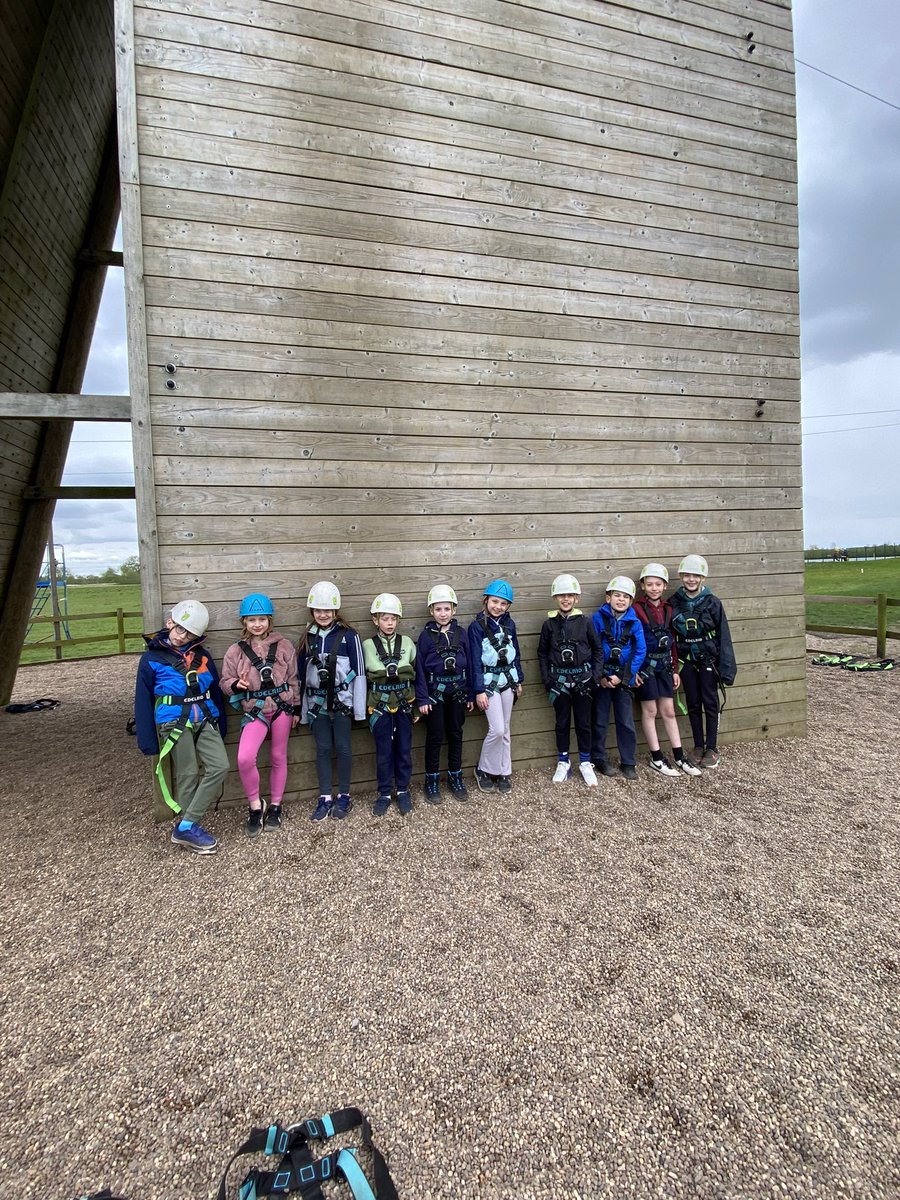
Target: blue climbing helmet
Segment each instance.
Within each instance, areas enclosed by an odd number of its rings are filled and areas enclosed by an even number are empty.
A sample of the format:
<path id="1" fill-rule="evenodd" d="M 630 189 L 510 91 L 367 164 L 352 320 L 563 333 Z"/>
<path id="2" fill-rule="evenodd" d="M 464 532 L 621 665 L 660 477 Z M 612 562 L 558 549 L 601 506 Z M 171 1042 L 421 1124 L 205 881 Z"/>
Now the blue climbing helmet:
<path id="1" fill-rule="evenodd" d="M 513 602 L 514 594 L 513 589 L 509 582 L 503 579 L 494 579 L 485 587 L 483 595 L 486 597 L 491 596 L 495 596 L 505 600 L 511 605 Z"/>
<path id="2" fill-rule="evenodd" d="M 272 600 L 263 593 L 250 593 L 241 600 L 239 612 L 240 619 L 251 616 L 274 616 L 274 608 Z"/>

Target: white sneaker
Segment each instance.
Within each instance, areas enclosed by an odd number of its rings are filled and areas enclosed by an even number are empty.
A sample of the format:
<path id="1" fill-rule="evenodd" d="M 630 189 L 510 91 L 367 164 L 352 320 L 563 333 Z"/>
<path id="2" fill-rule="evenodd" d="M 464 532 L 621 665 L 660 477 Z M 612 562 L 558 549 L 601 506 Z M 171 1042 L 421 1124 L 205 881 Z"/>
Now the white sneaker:
<path id="1" fill-rule="evenodd" d="M 598 782 L 594 766 L 590 761 L 584 761 L 579 764 L 579 768 L 582 778 L 588 787 L 598 787 Z"/>
<path id="2" fill-rule="evenodd" d="M 651 756 L 650 763 L 651 768 L 657 772 L 672 777 L 677 777 L 679 773 L 678 769 L 672 766 L 668 760 L 664 756 L 660 759 L 653 759 Z"/>
<path id="3" fill-rule="evenodd" d="M 690 776 L 698 776 L 702 774 L 702 770 L 691 762 L 686 755 L 677 764 L 684 773 Z"/>
<path id="4" fill-rule="evenodd" d="M 552 779 L 553 784 L 559 784 L 565 782 L 569 779 L 571 772 L 571 767 L 569 763 L 565 761 L 559 761 Z"/>

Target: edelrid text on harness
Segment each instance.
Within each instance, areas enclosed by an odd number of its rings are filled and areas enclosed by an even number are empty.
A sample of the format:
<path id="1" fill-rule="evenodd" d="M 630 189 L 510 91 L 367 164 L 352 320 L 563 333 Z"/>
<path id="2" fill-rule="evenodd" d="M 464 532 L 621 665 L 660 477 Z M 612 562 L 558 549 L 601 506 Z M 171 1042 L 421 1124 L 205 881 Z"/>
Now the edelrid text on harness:
<path id="1" fill-rule="evenodd" d="M 716 661 L 716 631 L 713 616 L 708 606 L 700 605 L 693 613 L 679 612 L 673 616 L 671 624 L 676 635 L 679 655 L 682 660 L 697 666 L 714 666 Z"/>
<path id="2" fill-rule="evenodd" d="M 353 712 L 352 706 L 345 704 L 337 698 L 336 666 L 338 657 L 347 637 L 348 632 L 347 628 L 342 628 L 339 636 L 335 637 L 330 651 L 325 657 L 317 652 L 310 655 L 310 662 L 317 671 L 318 681 L 317 685 L 306 685 L 307 696 L 313 699 L 307 710 L 307 720 L 311 727 L 320 711 L 333 712 L 352 716 Z M 356 677 L 356 672 L 350 669 L 342 682 L 342 686 L 347 687 Z"/>
<path id="3" fill-rule="evenodd" d="M 200 691 L 199 675 L 207 668 L 207 659 L 202 655 L 198 667 L 193 667 L 194 651 L 190 650 L 181 655 L 171 650 L 174 668 L 185 677 L 185 693 L 179 696 L 168 695 L 156 697 L 156 706 L 181 704 L 181 711 L 159 752 L 156 768 L 156 775 L 161 794 L 167 806 L 178 816 L 182 811 L 169 790 L 164 771 L 164 762 L 185 730 L 198 731 L 207 719 L 215 725 L 218 720 L 208 705 L 211 699 L 210 690 Z M 194 708 L 201 714 L 199 720 L 191 720 Z"/>
<path id="4" fill-rule="evenodd" d="M 229 700 L 233 707 L 240 709 L 243 701 L 250 699 L 255 701 L 253 708 L 245 712 L 242 719 L 242 725 L 257 719 L 268 720 L 263 711 L 266 699 L 272 697 L 278 711 L 292 717 L 294 712 L 294 706 L 280 698 L 289 688 L 287 681 L 277 686 L 274 682 L 274 667 L 278 646 L 276 641 L 271 644 L 265 659 L 258 655 L 247 641 L 238 641 L 238 646 L 253 668 L 260 674 L 260 689 L 233 693 Z"/>
<path id="5" fill-rule="evenodd" d="M 278 1124 L 251 1130 L 249 1137 L 231 1158 L 221 1179 L 216 1200 L 226 1200 L 227 1175 L 234 1161 L 244 1154 L 257 1153 L 281 1158 L 276 1170 L 250 1169 L 238 1190 L 239 1200 L 256 1200 L 263 1196 L 300 1192 L 304 1200 L 325 1200 L 321 1184 L 334 1180 L 345 1179 L 355 1200 L 398 1200 L 398 1194 L 383 1156 L 373 1142 L 369 1122 L 359 1108 L 347 1108 L 286 1126 Z M 327 1140 L 358 1127 L 360 1128 L 361 1147 L 341 1149 L 314 1160 L 309 1147 L 310 1142 Z M 372 1184 L 366 1177 L 358 1160 L 360 1150 L 369 1152 L 372 1162 Z"/>
<path id="6" fill-rule="evenodd" d="M 569 622 L 575 618 L 570 617 L 565 621 L 558 619 L 554 621 L 551 632 L 551 646 L 559 660 L 558 664 L 551 661 L 549 668 L 552 684 L 549 694 L 549 700 L 552 705 L 557 698 L 565 693 L 580 695 L 593 695 L 592 677 L 593 668 L 590 660 L 579 663 L 579 644 L 569 637 Z"/>
<path id="7" fill-rule="evenodd" d="M 429 695 L 429 703 L 435 704 L 451 700 L 465 703 L 468 698 L 465 687 L 465 673 L 458 669 L 461 634 L 457 624 L 452 642 L 434 626 L 429 626 L 428 631 L 436 651 L 442 660 L 442 669 L 438 672 L 430 672 L 428 677 Z"/>
<path id="8" fill-rule="evenodd" d="M 495 664 L 483 668 L 484 692 L 489 695 L 516 685 L 519 681 L 515 666 L 515 648 L 511 638 L 501 625 L 497 633 L 490 628 L 486 614 L 482 612 L 477 619 L 484 632 L 485 638 L 494 649 L 497 660 Z"/>
<path id="9" fill-rule="evenodd" d="M 375 679 L 370 681 L 370 687 L 376 698 L 376 703 L 370 707 L 369 723 L 371 728 L 383 713 L 395 714 L 399 712 L 408 713 L 412 712 L 412 705 L 409 694 L 411 687 L 410 681 L 401 679 L 399 675 L 399 667 L 402 650 L 402 637 L 399 633 L 394 636 L 393 651 L 389 651 L 377 634 L 373 635 L 373 644 L 386 673 L 386 679 Z"/>

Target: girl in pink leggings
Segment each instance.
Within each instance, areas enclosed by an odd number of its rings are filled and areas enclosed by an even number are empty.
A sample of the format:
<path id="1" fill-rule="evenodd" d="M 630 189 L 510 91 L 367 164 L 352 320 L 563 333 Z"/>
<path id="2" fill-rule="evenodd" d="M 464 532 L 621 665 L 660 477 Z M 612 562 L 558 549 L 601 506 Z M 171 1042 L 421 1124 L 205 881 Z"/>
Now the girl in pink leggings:
<path id="1" fill-rule="evenodd" d="M 287 778 L 287 749 L 290 732 L 299 722 L 299 708 L 295 715 L 294 707 L 299 701 L 296 652 L 289 640 L 273 630 L 274 607 L 270 598 L 260 593 L 251 593 L 242 600 L 240 607 L 243 636 L 225 652 L 220 682 L 223 692 L 230 697 L 230 703 L 243 712 L 237 759 L 239 775 L 249 803 L 247 834 L 253 838 L 265 831 L 281 830 L 281 805 Z M 271 738 L 270 800 L 267 804 L 260 795 L 260 778 L 257 762 L 260 749 L 267 736 Z"/>

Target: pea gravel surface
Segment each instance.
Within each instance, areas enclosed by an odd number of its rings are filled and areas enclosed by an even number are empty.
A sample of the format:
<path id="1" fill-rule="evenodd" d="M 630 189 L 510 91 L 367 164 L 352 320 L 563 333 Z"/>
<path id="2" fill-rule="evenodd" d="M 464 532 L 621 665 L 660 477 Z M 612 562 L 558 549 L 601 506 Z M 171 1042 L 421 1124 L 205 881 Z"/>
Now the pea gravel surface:
<path id="1" fill-rule="evenodd" d="M 22 669 L 14 698 L 60 697 L 54 712 L 1 716 L 4 945 L 0 1157 L 4 1196 L 64 1200 L 108 1186 L 131 1200 L 212 1197 L 224 1164 L 252 1126 L 295 1120 L 351 1103 L 365 1109 L 403 1198 L 851 1198 L 883 1200 L 900 1195 L 898 1156 L 898 782 L 900 775 L 900 672 L 873 676 L 809 667 L 811 737 L 725 747 L 720 768 L 697 779 L 662 779 L 642 766 L 638 782 L 551 785 L 551 769 L 517 774 L 511 797 L 480 796 L 374 820 L 362 795 L 346 823 L 310 824 L 308 809 L 295 804 L 282 833 L 247 840 L 240 809 L 223 810 L 208 822 L 223 844 L 219 854 L 202 858 L 169 846 L 167 828 L 150 820 L 147 765 L 124 730 L 136 661 L 124 658 Z M 243 1171 L 229 1176 L 234 1197 Z"/>

